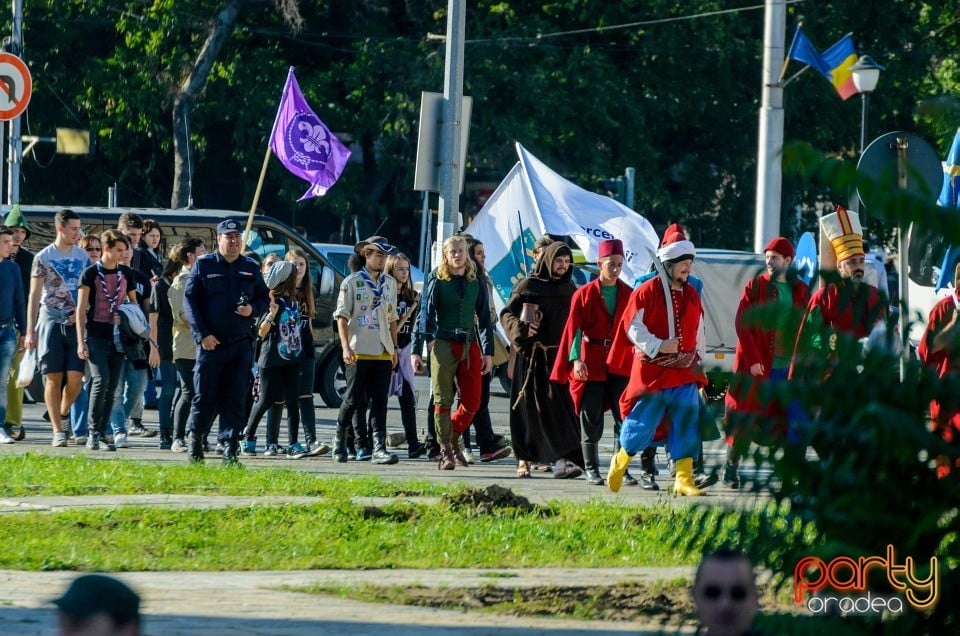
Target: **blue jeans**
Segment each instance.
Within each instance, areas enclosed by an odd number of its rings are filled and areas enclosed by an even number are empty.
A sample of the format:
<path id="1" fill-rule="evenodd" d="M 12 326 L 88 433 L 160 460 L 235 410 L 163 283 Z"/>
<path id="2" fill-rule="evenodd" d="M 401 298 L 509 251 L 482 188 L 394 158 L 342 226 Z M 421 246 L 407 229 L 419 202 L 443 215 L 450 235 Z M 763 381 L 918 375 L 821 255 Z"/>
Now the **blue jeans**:
<path id="1" fill-rule="evenodd" d="M 73 403 L 70 410 L 70 421 L 74 438 L 83 437 L 88 437 L 88 423 L 90 378 L 88 378 L 83 383 L 76 399 Z"/>
<path id="2" fill-rule="evenodd" d="M 18 336 L 15 327 L 12 326 L 0 329 L 0 378 L 6 379 L 9 378 L 10 372 L 18 347 Z M 6 423 L 6 415 L 8 400 L 6 386 L 4 385 L 0 391 L 0 424 Z"/>
<path id="3" fill-rule="evenodd" d="M 110 415 L 110 424 L 114 434 L 126 433 L 126 419 L 136 410 L 138 406 L 142 406 L 143 393 L 148 379 L 148 373 L 146 369 L 135 369 L 129 361 L 124 361 L 121 380 L 117 385 L 112 409 Z"/>
<path id="4" fill-rule="evenodd" d="M 174 400 L 178 385 L 178 378 L 175 364 L 170 360 L 162 360 L 158 369 L 161 386 L 158 402 L 160 437 L 162 441 L 172 441 L 173 435 L 173 417 L 172 413 Z"/>

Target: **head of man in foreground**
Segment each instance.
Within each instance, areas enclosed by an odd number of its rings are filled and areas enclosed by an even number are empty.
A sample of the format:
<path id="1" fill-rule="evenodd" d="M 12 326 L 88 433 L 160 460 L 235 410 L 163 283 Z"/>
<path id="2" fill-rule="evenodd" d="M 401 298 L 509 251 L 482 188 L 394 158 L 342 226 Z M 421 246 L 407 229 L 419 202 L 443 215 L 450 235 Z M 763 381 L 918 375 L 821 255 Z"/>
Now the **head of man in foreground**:
<path id="1" fill-rule="evenodd" d="M 63 595 L 52 602 L 58 609 L 59 635 L 66 636 L 139 636 L 141 632 L 139 607 L 141 598 L 127 585 L 112 577 L 94 574 L 80 576 L 73 581 Z"/>
<path id="2" fill-rule="evenodd" d="M 741 636 L 751 634 L 751 627 L 759 606 L 752 561 L 740 550 L 723 549 L 705 555 L 697 569 L 692 594 L 701 624 L 710 636 Z"/>

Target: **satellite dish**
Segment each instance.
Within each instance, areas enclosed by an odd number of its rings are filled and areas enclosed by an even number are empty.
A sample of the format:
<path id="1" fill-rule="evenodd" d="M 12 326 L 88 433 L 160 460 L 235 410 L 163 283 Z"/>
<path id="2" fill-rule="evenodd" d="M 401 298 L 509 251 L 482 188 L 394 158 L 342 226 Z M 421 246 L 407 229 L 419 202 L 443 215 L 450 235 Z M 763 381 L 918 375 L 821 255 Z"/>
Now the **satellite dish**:
<path id="1" fill-rule="evenodd" d="M 898 183 L 897 139 L 905 139 L 909 145 L 906 151 L 907 173 L 906 191 L 922 199 L 932 202 L 937 199 L 943 184 L 943 171 L 941 160 L 936 151 L 926 140 L 912 133 L 898 131 L 885 134 L 873 140 L 864 151 L 858 162 L 858 174 L 874 181 L 879 187 L 867 193 L 857 191 L 861 201 L 867 209 L 880 207 L 886 188 L 895 189 Z"/>

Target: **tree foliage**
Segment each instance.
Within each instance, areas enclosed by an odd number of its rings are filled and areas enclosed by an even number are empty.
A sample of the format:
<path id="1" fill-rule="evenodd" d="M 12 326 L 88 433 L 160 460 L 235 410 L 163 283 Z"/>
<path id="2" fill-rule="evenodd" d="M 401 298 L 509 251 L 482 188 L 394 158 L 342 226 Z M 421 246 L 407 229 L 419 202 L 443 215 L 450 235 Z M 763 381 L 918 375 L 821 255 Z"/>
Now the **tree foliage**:
<path id="1" fill-rule="evenodd" d="M 444 43 L 429 36 L 446 30 L 446 0 L 276 0 L 45 0 L 25 4 L 25 54 L 37 87 L 26 123 L 31 132 L 48 136 L 56 125 L 91 129 L 97 144 L 94 156 L 54 159 L 43 145 L 24 164 L 22 190 L 24 202 L 102 203 L 107 186 L 117 183 L 122 204 L 153 206 L 184 202 L 185 191 L 174 194 L 176 179 L 173 116 L 178 98 L 218 15 L 231 4 L 240 8 L 201 88 L 191 95 L 189 181 L 196 206 L 244 209 L 251 202 L 287 66 L 294 65 L 308 101 L 332 129 L 350 139 L 356 158 L 327 197 L 296 204 L 305 186 L 272 161 L 260 208 L 281 218 L 306 223 L 321 237 L 358 217 L 361 233 L 373 231 L 386 218 L 396 219 L 397 239 L 405 247 L 416 245 L 420 194 L 412 191 L 420 92 L 442 90 Z M 656 224 L 685 221 L 698 243 L 737 249 L 751 244 L 763 26 L 763 10 L 717 13 L 737 6 L 727 1 L 562 0 L 546 3 L 479 0 L 468 3 L 464 92 L 475 97 L 467 166 L 468 181 L 498 182 L 516 160 L 513 143 L 519 141 L 561 173 L 588 188 L 630 166 L 637 167 L 636 208 Z M 801 3 L 788 6 L 787 42 L 800 18 L 808 35 L 821 50 L 851 30 L 859 53 L 868 53 L 886 67 L 870 105 L 869 131 L 914 130 L 945 150 L 960 119 L 956 96 L 960 72 L 951 54 L 957 42 L 959 1 L 841 0 L 833 3 Z M 805 141 L 851 163 L 855 159 L 859 134 L 860 100 L 841 101 L 822 78 L 808 71 L 785 89 L 786 139 Z M 816 200 L 840 200 L 844 196 L 794 176 L 785 181 L 782 217 L 786 234 L 810 229 L 811 215 L 795 221 L 796 209 L 812 209 Z M 468 196 L 461 206 L 468 214 L 476 208 Z M 299 21 L 288 12 L 299 7 Z"/>

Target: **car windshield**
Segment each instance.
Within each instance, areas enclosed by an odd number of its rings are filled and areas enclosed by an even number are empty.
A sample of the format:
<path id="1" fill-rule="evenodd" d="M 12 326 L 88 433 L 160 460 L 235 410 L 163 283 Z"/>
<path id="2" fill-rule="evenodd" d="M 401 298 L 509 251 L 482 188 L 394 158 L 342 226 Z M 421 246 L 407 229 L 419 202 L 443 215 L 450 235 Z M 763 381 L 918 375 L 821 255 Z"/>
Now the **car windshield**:
<path id="1" fill-rule="evenodd" d="M 342 275 L 346 276 L 350 273 L 349 266 L 349 259 L 353 251 L 347 252 L 329 251 L 329 250 L 324 253 L 332 266 Z"/>

